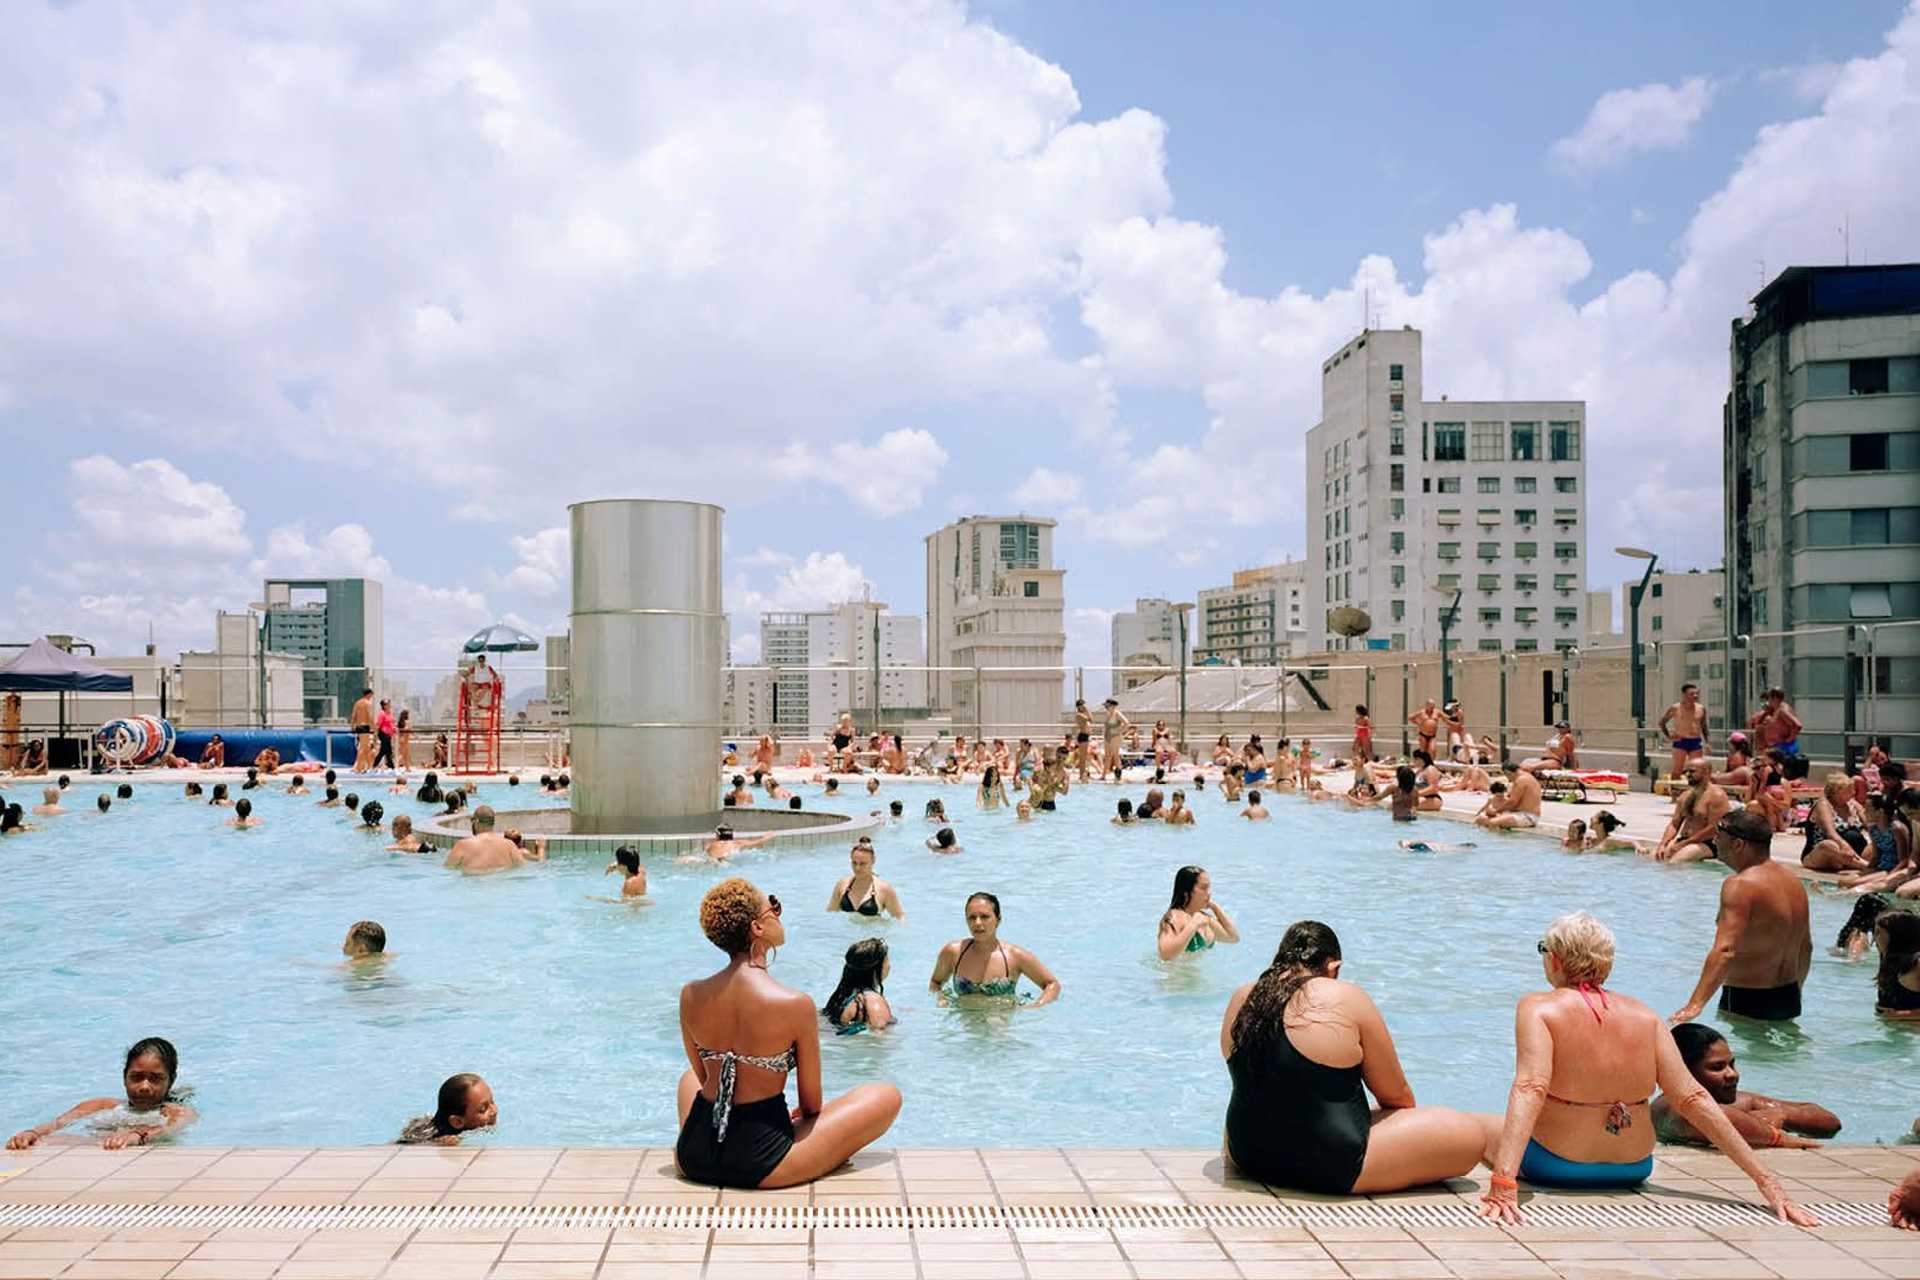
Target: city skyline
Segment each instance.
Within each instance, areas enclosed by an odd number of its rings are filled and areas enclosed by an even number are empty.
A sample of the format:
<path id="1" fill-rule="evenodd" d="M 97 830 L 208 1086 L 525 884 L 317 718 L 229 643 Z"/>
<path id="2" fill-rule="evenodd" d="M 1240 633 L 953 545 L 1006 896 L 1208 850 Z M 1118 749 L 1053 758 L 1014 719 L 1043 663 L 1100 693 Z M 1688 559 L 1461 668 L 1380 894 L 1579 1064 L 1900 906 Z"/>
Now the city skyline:
<path id="1" fill-rule="evenodd" d="M 540 636 L 565 630 L 565 502 L 608 492 L 697 497 L 729 506 L 727 585 L 737 658 L 750 659 L 759 614 L 875 594 L 912 611 L 924 534 L 966 513 L 1021 510 L 1058 519 L 1069 664 L 1105 661 L 1112 615 L 1143 595 L 1180 596 L 1307 551 L 1303 436 L 1317 422 L 1318 364 L 1369 324 L 1426 331 L 1436 398 L 1584 400 L 1593 477 L 1586 586 L 1621 581 L 1606 547 L 1647 544 L 1673 569 L 1719 563 L 1719 424 L 1728 329 L 1763 282 L 1791 264 L 1920 258 L 1915 174 L 1896 160 L 1920 96 L 1920 15 L 1885 4 L 1729 23 L 1708 10 L 1674 19 L 1663 42 L 1613 40 L 1593 14 L 1582 67 L 1548 55 L 1568 38 L 1512 16 L 1486 44 L 1420 24 L 1396 42 L 1227 8 L 1166 32 L 1164 14 L 1094 22 L 1083 8 L 825 12 L 848 64 L 770 76 L 759 92 L 600 118 L 554 71 L 598 65 L 589 34 L 645 67 L 708 67 L 713 31 L 592 33 L 543 17 L 545 67 L 479 18 L 179 28 L 160 66 L 122 16 L 87 8 L 10 14 L 2 146 L 51 178 L 23 213 L 31 260 L 2 248 L 21 306 L 0 324 L 0 426 L 16 449 L 18 534 L 1 551 L 0 629 L 80 633 L 110 649 L 204 647 L 215 609 L 242 609 L 263 577 L 374 577 L 387 585 L 389 667 L 448 665 L 460 639 L 497 618 Z M 1345 121 L 1277 110 L 1334 74 L 1311 38 L 1391 66 L 1413 46 L 1447 48 L 1460 89 L 1434 110 L 1485 112 L 1493 140 L 1435 129 L 1414 86 L 1378 83 Z M 244 66 L 266 49 L 292 57 L 284 82 L 195 86 L 194 65 Z M 857 225 L 805 180 L 817 161 L 866 194 Z M 1234 153 L 1230 126 L 1265 110 L 1284 154 Z M 1172 83 L 1146 50 L 1177 66 L 1217 63 L 1237 95 Z M 930 77 L 922 100 L 896 100 L 872 69 L 916 65 Z M 380 84 L 330 83 L 333 68 L 378 45 Z M 457 140 L 379 196 L 429 130 Z M 215 94 L 255 93 L 255 119 L 223 119 Z M 907 136 L 934 138 L 940 173 L 914 167 Z M 769 19 L 758 36 L 771 60 L 799 33 Z M 416 241 L 393 199 L 427 210 L 434 235 Z M 1270 68 L 1249 76 L 1245 36 L 1259 28 Z M 457 52 L 455 93 L 430 76 Z"/>

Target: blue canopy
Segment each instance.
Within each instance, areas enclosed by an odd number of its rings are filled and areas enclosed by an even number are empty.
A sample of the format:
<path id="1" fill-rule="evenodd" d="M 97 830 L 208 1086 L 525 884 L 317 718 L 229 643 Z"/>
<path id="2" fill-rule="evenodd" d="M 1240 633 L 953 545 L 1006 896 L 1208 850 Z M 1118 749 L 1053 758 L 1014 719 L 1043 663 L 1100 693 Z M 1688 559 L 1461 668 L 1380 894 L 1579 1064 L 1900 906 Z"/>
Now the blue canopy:
<path id="1" fill-rule="evenodd" d="M 53 645 L 46 637 L 40 637 L 0 670 L 0 690 L 48 692 L 132 692 L 133 681 L 130 675 L 114 671 L 74 655 Z"/>

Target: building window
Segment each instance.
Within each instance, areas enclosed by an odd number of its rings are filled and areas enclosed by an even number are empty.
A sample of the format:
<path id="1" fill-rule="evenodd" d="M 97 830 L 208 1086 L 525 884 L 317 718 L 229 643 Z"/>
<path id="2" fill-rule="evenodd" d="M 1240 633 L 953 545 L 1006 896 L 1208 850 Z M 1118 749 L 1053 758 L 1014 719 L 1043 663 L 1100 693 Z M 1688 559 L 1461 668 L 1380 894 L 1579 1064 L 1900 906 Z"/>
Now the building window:
<path id="1" fill-rule="evenodd" d="M 1752 591 L 1751 602 L 1753 621 L 1756 625 L 1765 625 L 1769 622 L 1767 592 L 1763 589 Z"/>
<path id="2" fill-rule="evenodd" d="M 1466 427 L 1464 423 L 1454 422 L 1440 422 L 1433 425 L 1433 461 L 1466 461 Z"/>
<path id="3" fill-rule="evenodd" d="M 1500 576 L 1496 574 L 1483 574 L 1477 576 L 1477 585 L 1479 590 L 1488 592 L 1497 591 L 1500 586 Z"/>
<path id="4" fill-rule="evenodd" d="M 1403 381 L 1403 365 L 1398 363 L 1393 363 L 1389 365 L 1389 379 L 1396 382 Z"/>
<path id="5" fill-rule="evenodd" d="M 1401 498 L 1392 498 L 1389 504 L 1390 518 L 1396 521 L 1404 519 L 1405 514 L 1405 500 Z"/>
<path id="6" fill-rule="evenodd" d="M 1750 403 L 1751 411 L 1756 415 L 1765 413 L 1767 399 L 1766 394 L 1767 383 L 1762 379 L 1752 384 L 1750 390 Z"/>
<path id="7" fill-rule="evenodd" d="M 1390 410 L 1397 413 L 1404 411 L 1404 404 L 1405 398 L 1403 393 L 1395 392 L 1390 394 Z"/>
<path id="8" fill-rule="evenodd" d="M 1455 476 L 1440 477 L 1437 491 L 1441 493 L 1449 493 L 1456 494 L 1461 492 L 1460 477 Z"/>
<path id="9" fill-rule="evenodd" d="M 1498 494 L 1501 490 L 1501 482 L 1499 476 L 1479 476 L 1477 480 L 1477 492 L 1484 494 Z"/>
<path id="10" fill-rule="evenodd" d="M 1441 589 L 1450 591 L 1460 589 L 1461 575 L 1453 573 L 1437 575 L 1436 582 Z"/>
<path id="11" fill-rule="evenodd" d="M 1651 629 L 1654 633 L 1663 630 L 1663 615 L 1655 614 L 1651 620 Z"/>
<path id="12" fill-rule="evenodd" d="M 1393 426 L 1389 432 L 1389 438 L 1390 444 L 1389 448 L 1390 456 L 1397 457 L 1404 456 L 1405 448 L 1405 432 L 1403 427 Z"/>
<path id="13" fill-rule="evenodd" d="M 1040 525 L 1026 522 L 1011 522 L 1000 525 L 1000 558 L 1003 564 L 1016 568 L 1038 568 L 1040 551 Z"/>
<path id="14" fill-rule="evenodd" d="M 1516 557 L 1523 561 L 1532 560 L 1537 554 L 1537 542 L 1525 541 L 1516 543 L 1514 549 Z"/>
<path id="15" fill-rule="evenodd" d="M 1438 546 L 1438 558 L 1447 561 L 1460 559 L 1460 542 L 1440 542 Z"/>
<path id="16" fill-rule="evenodd" d="M 1436 522 L 1443 527 L 1457 527 L 1461 516 L 1459 508 L 1439 508 L 1436 513 Z"/>
<path id="17" fill-rule="evenodd" d="M 1537 477 L 1531 476 L 1515 477 L 1513 491 L 1517 494 L 1532 494 L 1537 492 Z"/>
<path id="18" fill-rule="evenodd" d="M 1497 638 L 1481 638 L 1477 643 L 1477 650 L 1483 652 L 1500 652 L 1504 647 L 1503 642 Z"/>
<path id="19" fill-rule="evenodd" d="M 1390 534 L 1390 549 L 1392 553 L 1397 555 L 1405 552 L 1405 533 L 1400 531 L 1395 531 Z"/>
<path id="20" fill-rule="evenodd" d="M 1579 553 L 1577 544 L 1569 542 L 1555 542 L 1555 558 L 1563 561 L 1575 559 Z"/>
<path id="21" fill-rule="evenodd" d="M 1404 620 L 1405 612 L 1404 599 L 1392 599 L 1390 603 L 1390 621 L 1397 622 Z"/>
<path id="22" fill-rule="evenodd" d="M 1504 423 L 1476 421 L 1472 426 L 1472 460 L 1478 462 L 1496 462 L 1505 460 L 1504 441 Z"/>
<path id="23" fill-rule="evenodd" d="M 1396 589 L 1404 587 L 1405 583 L 1405 566 L 1400 564 L 1390 566 L 1390 585 Z"/>
<path id="24" fill-rule="evenodd" d="M 1403 492 L 1405 487 L 1404 464 L 1396 464 L 1390 465 L 1389 482 L 1390 492 Z"/>
<path id="25" fill-rule="evenodd" d="M 1531 508 L 1517 508 L 1514 512 L 1516 523 L 1522 526 L 1531 526 L 1537 522 L 1537 509 Z"/>
<path id="26" fill-rule="evenodd" d="M 1512 651 L 1517 652 L 1531 653 L 1538 652 L 1539 643 L 1536 639 L 1525 638 L 1514 641 Z"/>
<path id="27" fill-rule="evenodd" d="M 1578 491 L 1577 477 L 1565 476 L 1554 478 L 1555 493 L 1566 494 L 1571 494 Z"/>
<path id="28" fill-rule="evenodd" d="M 1497 542 L 1483 542 L 1478 543 L 1477 552 L 1479 558 L 1487 561 L 1498 559 L 1501 549 L 1501 544 Z"/>
<path id="29" fill-rule="evenodd" d="M 1514 619 L 1517 624 L 1530 627 L 1536 623 L 1538 614 L 1537 607 L 1516 607 L 1514 611 Z"/>
<path id="30" fill-rule="evenodd" d="M 1569 593 L 1578 587 L 1578 576 L 1574 574 L 1554 574 L 1554 581 L 1555 589 L 1563 593 Z"/>
<path id="31" fill-rule="evenodd" d="M 1477 522 L 1484 526 L 1489 525 L 1496 525 L 1500 522 L 1502 514 L 1501 509 L 1481 507 L 1477 511 Z"/>
<path id="32" fill-rule="evenodd" d="M 1556 524 L 1564 528 L 1577 522 L 1577 509 L 1571 508 L 1555 508 L 1554 520 Z"/>
<path id="33" fill-rule="evenodd" d="M 1038 598 L 1039 594 L 1039 584 L 1037 581 L 1030 580 L 1023 582 L 1023 598 Z"/>
<path id="34" fill-rule="evenodd" d="M 1889 360 L 1885 357 L 1852 359 L 1848 361 L 1848 394 L 1853 395 L 1869 395 L 1886 394 L 1889 389 Z"/>
<path id="35" fill-rule="evenodd" d="M 1576 608 L 1566 607 L 1564 608 L 1555 608 L 1555 623 L 1562 626 L 1573 625 L 1578 619 L 1578 612 Z"/>
<path id="36" fill-rule="evenodd" d="M 1515 574 L 1514 585 L 1517 590 L 1528 592 L 1537 589 L 1537 575 L 1529 573 Z"/>
<path id="37" fill-rule="evenodd" d="M 1515 422 L 1510 425 L 1511 459 L 1515 461 L 1531 461 L 1538 459 L 1538 424 L 1531 422 Z"/>
<path id="38" fill-rule="evenodd" d="M 1549 422 L 1549 459 L 1556 462 L 1577 461 L 1580 457 L 1579 424 L 1571 421 Z"/>

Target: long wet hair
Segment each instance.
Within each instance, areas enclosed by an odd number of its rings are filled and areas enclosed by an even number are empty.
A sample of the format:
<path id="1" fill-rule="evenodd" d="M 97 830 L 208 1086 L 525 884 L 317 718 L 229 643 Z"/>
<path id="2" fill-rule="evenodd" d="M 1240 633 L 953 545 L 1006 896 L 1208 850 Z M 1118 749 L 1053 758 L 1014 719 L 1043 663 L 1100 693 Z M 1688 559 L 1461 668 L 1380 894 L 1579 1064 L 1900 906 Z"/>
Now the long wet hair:
<path id="1" fill-rule="evenodd" d="M 1899 1008 L 1903 998 L 1898 978 L 1920 961 L 1920 914 L 1903 911 L 1887 911 L 1875 923 L 1875 927 L 1886 930 L 1887 944 L 1882 952 L 1876 979 L 1878 1004 L 1885 1008 Z"/>
<path id="2" fill-rule="evenodd" d="M 1283 1022 L 1287 1006 L 1309 979 L 1319 975 L 1328 962 L 1343 958 L 1338 938 L 1328 925 L 1307 919 L 1289 926 L 1270 964 L 1253 985 L 1232 1027 L 1232 1041 L 1234 1052 L 1261 1053 L 1284 1034 Z"/>
<path id="3" fill-rule="evenodd" d="M 1196 865 L 1186 865 L 1177 871 L 1174 878 L 1169 910 L 1185 909 L 1194 892 L 1200 877 L 1205 874 L 1204 869 Z"/>
<path id="4" fill-rule="evenodd" d="M 836 987 L 822 1007 L 821 1012 L 829 1022 L 837 1023 L 842 1012 L 853 999 L 864 992 L 885 993 L 881 976 L 888 954 L 885 940 L 875 937 L 856 941 L 846 950 L 842 975 Z"/>
<path id="5" fill-rule="evenodd" d="M 1883 893 L 1869 893 L 1858 898 L 1850 916 L 1837 935 L 1834 946 L 1839 949 L 1846 949 L 1855 935 L 1865 933 L 1870 937 L 1873 930 L 1882 915 L 1893 907 L 1891 898 Z"/>
<path id="6" fill-rule="evenodd" d="M 176 1048 L 166 1039 L 159 1037 L 147 1037 L 138 1041 L 127 1049 L 123 1063 L 123 1074 L 141 1057 L 151 1055 L 159 1058 L 168 1075 L 168 1089 L 163 1101 L 170 1103 L 183 1102 L 192 1091 L 178 1087 L 178 1054 Z"/>
<path id="7" fill-rule="evenodd" d="M 464 1132 L 451 1124 L 452 1116 L 465 1114 L 473 1087 L 482 1082 L 481 1077 L 473 1073 L 459 1073 L 446 1079 L 440 1087 L 436 1101 L 436 1111 L 430 1116 L 421 1116 L 409 1121 L 403 1129 L 399 1142 L 403 1144 L 421 1143 Z"/>

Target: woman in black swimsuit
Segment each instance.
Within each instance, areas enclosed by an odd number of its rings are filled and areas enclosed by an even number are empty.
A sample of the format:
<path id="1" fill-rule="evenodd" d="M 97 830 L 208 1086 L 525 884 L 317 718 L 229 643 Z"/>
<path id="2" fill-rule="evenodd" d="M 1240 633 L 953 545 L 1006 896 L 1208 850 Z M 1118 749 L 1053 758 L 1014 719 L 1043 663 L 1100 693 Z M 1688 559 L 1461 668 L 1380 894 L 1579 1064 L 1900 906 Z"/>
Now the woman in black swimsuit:
<path id="1" fill-rule="evenodd" d="M 892 885 L 874 875 L 875 849 L 864 837 L 850 852 L 851 876 L 841 878 L 835 885 L 827 910 L 878 918 L 883 910 L 896 920 L 904 922 L 905 914 L 896 891 Z"/>
<path id="2" fill-rule="evenodd" d="M 821 1009 L 822 1015 L 844 1034 L 861 1029 L 882 1030 L 896 1022 L 884 993 L 884 982 L 890 971 L 890 959 L 885 942 L 877 937 L 854 942 L 847 950 L 840 981 Z"/>
<path id="3" fill-rule="evenodd" d="M 1907 1018 L 1920 1017 L 1920 915 L 1903 911 L 1889 911 L 1880 915 L 1874 926 L 1875 941 L 1881 955 L 1876 982 L 1877 990 L 1876 1013 Z"/>
<path id="4" fill-rule="evenodd" d="M 729 959 L 721 971 L 682 987 L 679 1004 L 680 1024 L 690 1068 L 680 1079 L 677 1105 L 682 1127 L 675 1147 L 675 1163 L 685 1177 L 702 1184 L 740 1188 L 792 1186 L 816 1180 L 883 1135 L 897 1116 L 902 1099 L 896 1086 L 882 1083 L 862 1084 L 828 1103 L 822 1097 L 818 1013 L 810 997 L 775 982 L 766 970 L 772 953 L 784 940 L 779 901 L 740 878 L 729 878 L 709 889 L 699 908 L 702 931 Z M 790 1113 L 784 1091 L 788 1074 L 797 1076 L 798 1108 Z"/>
<path id="5" fill-rule="evenodd" d="M 1252 1178 L 1297 1190 L 1340 1195 L 1391 1191 L 1462 1176 L 1477 1166 L 1498 1129 L 1498 1118 L 1416 1105 L 1382 1016 L 1364 990 L 1337 977 L 1343 960 L 1336 935 L 1323 923 L 1304 920 L 1289 927 L 1269 968 L 1253 983 L 1236 991 L 1227 1007 L 1219 1038 L 1233 1086 L 1226 1117 L 1226 1155 Z M 1373 1114 L 1367 1104 L 1369 1090 L 1380 1108 Z"/>

